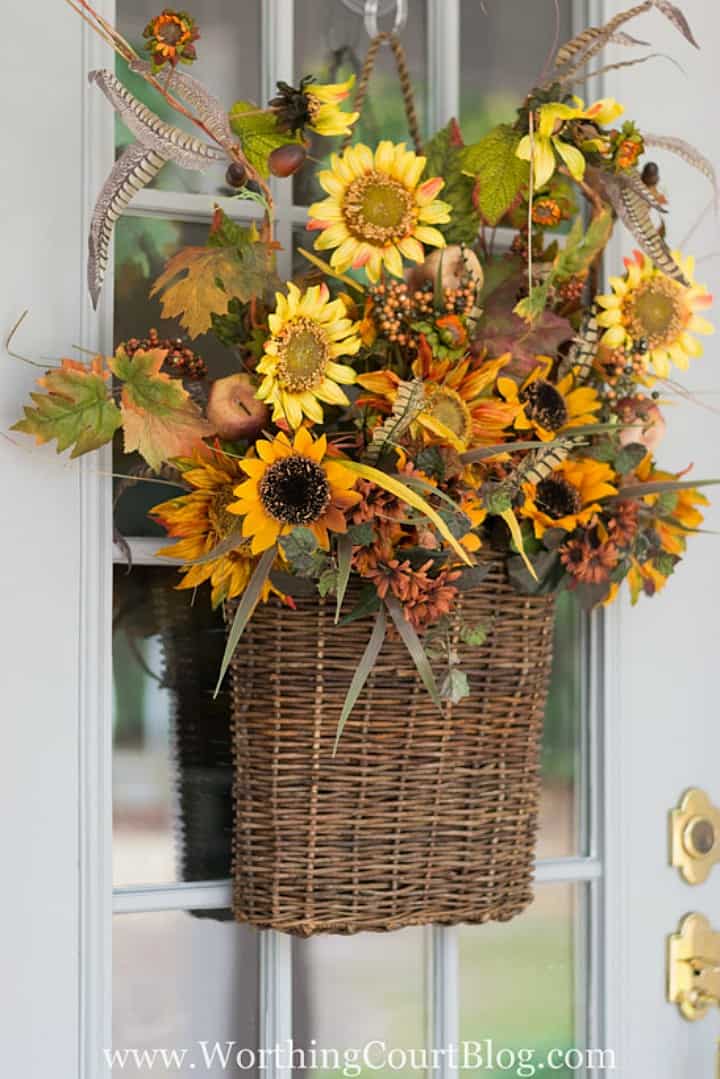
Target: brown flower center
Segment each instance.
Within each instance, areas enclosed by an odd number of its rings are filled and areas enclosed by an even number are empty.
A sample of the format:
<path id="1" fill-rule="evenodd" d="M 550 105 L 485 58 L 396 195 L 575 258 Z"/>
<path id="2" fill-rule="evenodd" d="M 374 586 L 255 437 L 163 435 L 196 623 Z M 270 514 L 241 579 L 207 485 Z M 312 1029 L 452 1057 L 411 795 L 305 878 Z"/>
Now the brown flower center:
<path id="1" fill-rule="evenodd" d="M 472 429 L 472 416 L 466 404 L 457 392 L 447 387 L 437 387 L 429 391 L 430 395 L 426 411 L 431 417 L 441 423 L 460 439 L 465 442 L 469 439 Z"/>
<path id="2" fill-rule="evenodd" d="M 260 500 L 270 516 L 283 524 L 300 525 L 312 524 L 324 514 L 331 500 L 330 486 L 325 472 L 321 465 L 311 459 L 299 454 L 294 454 L 277 460 L 269 466 L 260 480 L 259 489 Z"/>
<path id="3" fill-rule="evenodd" d="M 226 506 L 237 499 L 234 493 L 234 486 L 231 484 L 218 489 L 208 507 L 208 517 L 213 530 L 220 539 L 225 539 L 238 526 L 238 516 L 228 512 Z"/>
<path id="4" fill-rule="evenodd" d="M 280 335 L 280 345 L 277 369 L 278 377 L 283 387 L 291 392 L 302 392 L 316 387 L 323 381 L 329 356 L 328 337 L 320 325 L 312 319 L 300 317 L 295 319 L 284 328 Z"/>
<path id="5" fill-rule="evenodd" d="M 556 431 L 565 425 L 568 419 L 568 409 L 564 398 L 557 388 L 550 383 L 542 379 L 536 379 L 520 392 L 520 398 L 526 405 L 526 413 L 530 419 L 549 431 Z"/>
<path id="6" fill-rule="evenodd" d="M 535 501 L 538 509 L 552 519 L 556 520 L 578 513 L 582 507 L 580 492 L 560 475 L 551 475 L 539 482 L 536 489 Z"/>
<path id="7" fill-rule="evenodd" d="M 400 181 L 383 173 L 373 171 L 356 179 L 349 186 L 343 199 L 343 213 L 348 230 L 358 239 L 377 245 L 384 245 L 409 235 L 413 230 L 416 220 L 416 210 L 411 194 Z"/>
<path id="8" fill-rule="evenodd" d="M 683 287 L 667 277 L 655 276 L 628 296 L 625 306 L 625 314 L 628 321 L 630 334 L 636 339 L 646 338 L 649 349 L 670 345 L 675 341 L 684 328 L 687 319 L 687 315 L 683 301 Z"/>

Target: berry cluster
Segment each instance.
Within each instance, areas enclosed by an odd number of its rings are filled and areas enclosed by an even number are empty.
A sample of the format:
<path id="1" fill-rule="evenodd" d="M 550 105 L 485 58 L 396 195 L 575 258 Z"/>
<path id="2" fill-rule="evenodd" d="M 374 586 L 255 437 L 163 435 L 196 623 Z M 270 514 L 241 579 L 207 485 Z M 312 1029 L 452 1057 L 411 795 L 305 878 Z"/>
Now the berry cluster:
<path id="1" fill-rule="evenodd" d="M 121 346 L 130 358 L 138 351 L 148 351 L 152 349 L 167 349 L 167 355 L 162 366 L 163 372 L 178 377 L 190 379 L 201 379 L 207 375 L 207 367 L 204 360 L 183 342 L 183 338 L 160 338 L 156 329 L 152 327 L 148 332 L 147 337 L 142 339 L 130 338 Z"/>
<path id="2" fill-rule="evenodd" d="M 475 305 L 477 286 L 468 273 L 466 281 L 463 277 L 457 287 L 443 287 L 442 292 L 442 305 L 439 311 L 435 305 L 434 288 L 432 281 L 427 281 L 419 288 L 414 289 L 405 282 L 399 281 L 382 282 L 370 288 L 369 293 L 372 304 L 372 316 L 380 333 L 389 340 L 407 348 L 416 348 L 418 343 L 418 332 L 414 324 L 432 321 L 447 315 L 469 316 Z"/>

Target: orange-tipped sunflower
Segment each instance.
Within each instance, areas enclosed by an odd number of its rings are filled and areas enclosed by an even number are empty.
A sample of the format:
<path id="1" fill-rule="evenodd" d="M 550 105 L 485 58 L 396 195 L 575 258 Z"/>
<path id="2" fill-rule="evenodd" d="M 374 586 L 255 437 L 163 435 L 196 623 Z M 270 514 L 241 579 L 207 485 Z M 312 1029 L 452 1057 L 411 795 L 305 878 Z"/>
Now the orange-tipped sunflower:
<path id="1" fill-rule="evenodd" d="M 694 260 L 690 257 L 684 260 L 678 252 L 673 252 L 674 258 L 691 284 L 687 286 L 670 278 L 657 269 L 648 257 L 636 250 L 633 259 L 625 259 L 626 271 L 625 277 L 610 277 L 613 293 L 596 297 L 598 304 L 604 309 L 597 320 L 605 329 L 601 342 L 610 349 L 625 349 L 644 356 L 654 373 L 661 378 L 667 378 L 672 364 L 683 370 L 688 368 L 690 359 L 702 355 L 702 346 L 694 334 L 707 335 L 714 333 L 713 325 L 697 313 L 711 307 L 713 297 L 705 288 L 694 281 Z"/>
<path id="2" fill-rule="evenodd" d="M 510 353 L 492 361 L 482 361 L 469 357 L 457 363 L 449 359 L 440 360 L 434 357 L 425 339 L 421 337 L 418 354 L 412 366 L 413 375 L 425 382 L 426 408 L 418 415 L 415 425 L 421 428 L 426 441 L 449 445 L 461 453 L 472 446 L 499 444 L 506 438 L 505 430 L 511 426 L 521 411 L 522 405 L 516 401 L 506 401 L 495 393 L 498 373 L 509 361 Z M 384 370 L 359 376 L 357 382 L 374 396 L 357 399 L 358 403 L 369 405 L 382 412 L 389 411 L 401 380 L 393 372 Z"/>
<path id="3" fill-rule="evenodd" d="M 540 538 L 548 528 L 557 528 L 570 532 L 580 525 L 587 524 L 595 513 L 601 509 L 600 500 L 618 492 L 612 481 L 616 476 L 608 464 L 590 459 L 572 459 L 564 461 L 545 478 L 536 484 L 524 484 L 525 501 L 519 512 L 524 517 L 533 521 L 536 538 Z"/>
<path id="4" fill-rule="evenodd" d="M 368 146 L 361 144 L 348 147 L 342 155 L 331 154 L 331 168 L 318 173 L 318 180 L 329 197 L 309 207 L 309 230 L 322 230 L 314 245 L 319 250 L 333 250 L 331 265 L 340 272 L 364 267 L 371 282 L 379 279 L 383 264 L 388 272 L 398 277 L 403 276 L 403 258 L 420 263 L 426 258 L 423 245 L 445 247 L 445 239 L 435 225 L 449 222 L 451 206 L 435 198 L 444 185 L 442 178 L 430 178 L 419 184 L 427 159 L 405 149 L 405 143 L 396 144 L 386 140 L 380 142 L 374 154 Z"/>
<path id="5" fill-rule="evenodd" d="M 177 538 L 179 542 L 158 551 L 158 555 L 192 562 L 206 556 L 238 529 L 238 519 L 227 511 L 228 504 L 235 499 L 234 488 L 243 476 L 234 459 L 219 453 L 214 453 L 208 457 L 196 455 L 193 459 L 181 463 L 183 478 L 193 489 L 190 493 L 176 497 L 154 506 L 149 514 L 165 528 L 169 536 Z M 250 551 L 250 544 L 238 536 L 237 546 L 204 563 L 184 566 L 178 589 L 192 589 L 209 580 L 212 588 L 211 599 L 213 607 L 242 593 L 247 586 L 257 561 Z M 264 601 L 274 590 L 267 580 L 262 595 Z"/>
<path id="6" fill-rule="evenodd" d="M 552 440 L 559 433 L 569 428 L 595 423 L 598 418 L 593 414 L 601 409 L 602 404 L 595 389 L 588 386 L 574 387 L 574 376 L 571 372 L 556 384 L 549 381 L 548 376 L 553 363 L 552 358 L 539 356 L 537 365 L 519 387 L 512 379 L 504 377 L 498 378 L 498 389 L 508 402 L 519 402 L 521 409 L 514 422 L 515 429 L 519 431 L 531 431 L 542 441 Z"/>
<path id="7" fill-rule="evenodd" d="M 276 310 L 268 318 L 271 335 L 265 343 L 265 353 L 256 370 L 265 376 L 257 392 L 257 397 L 273 407 L 273 421 L 284 419 L 294 430 L 302 424 L 304 416 L 316 423 L 322 423 L 324 416 L 320 401 L 333 405 L 347 406 L 350 402 L 339 384 L 354 384 L 356 374 L 352 367 L 336 362 L 339 357 L 356 355 L 362 345 L 356 333 L 357 324 L 347 317 L 347 309 L 342 299 L 330 301 L 327 285 L 323 283 L 301 292 L 294 283 L 287 283 L 288 295 L 276 293 Z"/>
<path id="8" fill-rule="evenodd" d="M 238 463 L 249 478 L 235 488 L 236 500 L 227 505 L 228 513 L 243 516 L 242 535 L 251 540 L 251 554 L 258 554 L 274 545 L 279 538 L 300 526 L 310 529 L 323 549 L 329 549 L 328 530 L 340 533 L 347 531 L 346 511 L 362 499 L 354 488 L 356 476 L 337 459 L 326 459 L 327 441 L 324 435 L 314 441 L 307 428 L 300 428 L 296 433 L 293 442 L 282 432 L 271 441 L 261 440 L 255 444 L 256 457 L 246 457 Z"/>

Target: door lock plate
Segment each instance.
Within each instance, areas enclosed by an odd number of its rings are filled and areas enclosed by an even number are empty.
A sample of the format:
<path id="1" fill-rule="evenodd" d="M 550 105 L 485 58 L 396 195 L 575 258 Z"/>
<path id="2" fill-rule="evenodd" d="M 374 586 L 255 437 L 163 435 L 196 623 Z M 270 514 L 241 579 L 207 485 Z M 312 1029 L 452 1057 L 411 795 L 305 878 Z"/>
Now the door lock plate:
<path id="1" fill-rule="evenodd" d="M 676 1004 L 685 1018 L 691 1021 L 702 1019 L 713 1005 L 720 1006 L 720 933 L 713 930 L 708 920 L 702 915 L 693 912 L 682 921 L 678 933 L 671 935 L 668 942 L 668 998 L 670 1002 Z"/>
<path id="2" fill-rule="evenodd" d="M 671 864 L 679 870 L 686 881 L 691 884 L 700 884 L 706 880 L 714 865 L 720 862 L 720 811 L 712 803 L 706 793 L 698 789 L 691 789 L 685 793 L 678 807 L 671 811 Z"/>

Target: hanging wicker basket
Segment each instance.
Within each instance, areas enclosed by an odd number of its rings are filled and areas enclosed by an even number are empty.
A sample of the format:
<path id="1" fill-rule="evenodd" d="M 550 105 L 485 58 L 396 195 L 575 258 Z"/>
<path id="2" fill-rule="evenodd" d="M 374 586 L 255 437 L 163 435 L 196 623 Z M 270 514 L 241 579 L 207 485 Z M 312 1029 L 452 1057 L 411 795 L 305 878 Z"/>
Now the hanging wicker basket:
<path id="1" fill-rule="evenodd" d="M 470 923 L 511 919 L 530 903 L 540 787 L 539 754 L 545 700 L 552 659 L 553 599 L 519 596 L 508 583 L 503 559 L 497 558 L 483 583 L 463 597 L 460 609 L 464 621 L 487 626 L 488 636 L 482 647 L 458 646 L 472 695 L 439 715 L 400 640 L 386 640 L 375 668 L 344 729 L 336 757 L 332 755 L 337 723 L 348 686 L 371 631 L 371 618 L 334 626 L 334 600 L 302 599 L 294 612 L 272 602 L 257 609 L 232 663 L 235 822 L 233 847 L 234 911 L 237 921 L 307 936 L 322 932 L 388 931 L 410 925 Z"/>

